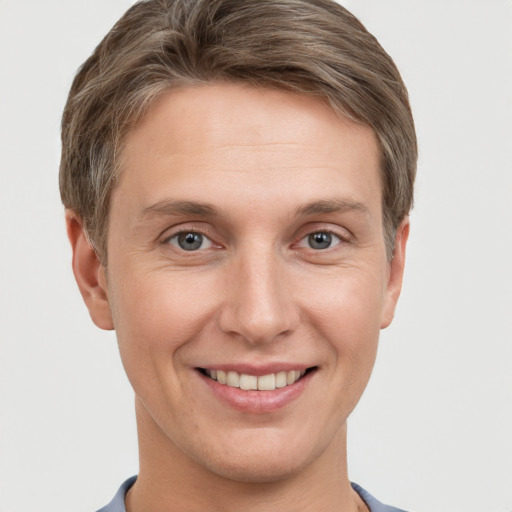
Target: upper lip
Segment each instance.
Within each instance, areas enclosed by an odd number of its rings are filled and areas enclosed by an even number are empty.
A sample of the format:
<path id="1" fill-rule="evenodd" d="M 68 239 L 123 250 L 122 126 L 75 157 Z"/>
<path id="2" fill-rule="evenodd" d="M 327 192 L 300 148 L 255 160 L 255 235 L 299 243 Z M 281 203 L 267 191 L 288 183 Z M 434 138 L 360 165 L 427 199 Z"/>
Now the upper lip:
<path id="1" fill-rule="evenodd" d="M 204 370 L 208 370 L 225 371 L 225 372 L 232 371 L 242 374 L 257 376 L 262 376 L 276 373 L 284 371 L 301 370 L 306 370 L 315 366 L 310 364 L 282 362 L 274 362 L 276 363 L 258 364 L 236 363 L 214 364 L 196 367 Z"/>

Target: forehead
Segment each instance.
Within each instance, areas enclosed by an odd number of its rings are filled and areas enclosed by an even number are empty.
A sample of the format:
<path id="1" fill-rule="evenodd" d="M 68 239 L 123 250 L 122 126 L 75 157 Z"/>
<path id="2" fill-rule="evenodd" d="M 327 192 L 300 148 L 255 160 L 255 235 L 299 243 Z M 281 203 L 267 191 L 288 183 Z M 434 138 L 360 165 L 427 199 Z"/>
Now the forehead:
<path id="1" fill-rule="evenodd" d="M 155 101 L 142 121 L 127 136 L 121 158 L 121 174 L 119 184 L 113 195 L 131 190 L 132 198 L 141 207 L 184 193 L 189 200 L 202 199 L 206 187 L 228 202 L 230 194 L 222 195 L 223 189 L 237 187 L 242 201 L 248 199 L 254 202 L 269 200 L 274 193 L 276 200 L 285 190 L 287 195 L 300 201 L 309 192 L 326 197 L 333 194 L 337 183 L 343 183 L 348 196 L 366 195 L 366 200 L 376 200 L 380 209 L 379 151 L 373 131 L 368 127 L 340 117 L 322 100 L 307 96 L 238 84 L 223 83 L 178 88 L 167 92 Z M 356 202 L 363 198 L 348 197 Z"/>

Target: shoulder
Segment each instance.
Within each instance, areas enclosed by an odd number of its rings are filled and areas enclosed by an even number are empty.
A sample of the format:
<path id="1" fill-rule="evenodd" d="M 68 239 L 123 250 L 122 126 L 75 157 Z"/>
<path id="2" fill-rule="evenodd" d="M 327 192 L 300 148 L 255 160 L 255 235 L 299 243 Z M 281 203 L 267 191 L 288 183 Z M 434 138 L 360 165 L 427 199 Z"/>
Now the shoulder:
<path id="1" fill-rule="evenodd" d="M 123 483 L 110 503 L 96 512 L 126 512 L 125 505 L 125 497 L 127 492 L 136 480 L 136 476 L 133 476 Z M 375 498 L 367 491 L 357 484 L 352 483 L 352 488 L 356 491 L 366 504 L 370 510 L 370 512 L 405 512 L 404 510 L 383 504 Z"/>
<path id="2" fill-rule="evenodd" d="M 406 512 L 403 510 L 398 508 L 383 504 L 375 498 L 367 491 L 357 484 L 351 483 L 352 487 L 359 495 L 366 504 L 371 512 Z"/>
<path id="3" fill-rule="evenodd" d="M 137 477 L 133 476 L 127 480 L 123 483 L 110 503 L 104 507 L 96 512 L 126 512 L 125 505 L 125 497 L 127 492 L 134 483 Z"/>

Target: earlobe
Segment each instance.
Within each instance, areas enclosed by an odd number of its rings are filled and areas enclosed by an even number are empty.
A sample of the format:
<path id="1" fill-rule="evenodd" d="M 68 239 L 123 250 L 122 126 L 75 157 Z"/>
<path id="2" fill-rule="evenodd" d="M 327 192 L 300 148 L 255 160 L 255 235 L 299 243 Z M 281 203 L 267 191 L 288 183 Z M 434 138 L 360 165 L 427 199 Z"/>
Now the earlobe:
<path id="1" fill-rule="evenodd" d="M 389 265 L 390 266 L 389 277 L 385 293 L 385 300 L 382 314 L 381 325 L 381 329 L 388 327 L 391 323 L 393 319 L 396 306 L 401 292 L 405 263 L 406 247 L 409 234 L 409 219 L 407 216 L 399 225 L 396 232 L 395 242 L 393 258 Z"/>
<path id="2" fill-rule="evenodd" d="M 70 210 L 66 210 L 66 222 L 67 232 L 72 248 L 73 255 L 72 260 L 72 266 L 74 275 L 84 301 L 89 311 L 92 320 L 100 329 L 110 330 L 114 329 L 110 306 L 108 300 L 106 282 L 105 268 L 101 263 L 96 252 L 90 243 L 84 231 L 81 220 L 75 213 Z"/>

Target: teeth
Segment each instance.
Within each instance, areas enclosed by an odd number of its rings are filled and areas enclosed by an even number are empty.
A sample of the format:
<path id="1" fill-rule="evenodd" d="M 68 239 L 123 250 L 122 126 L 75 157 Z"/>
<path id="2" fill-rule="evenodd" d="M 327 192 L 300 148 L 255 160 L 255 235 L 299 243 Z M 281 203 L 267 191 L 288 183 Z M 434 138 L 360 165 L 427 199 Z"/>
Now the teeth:
<path id="1" fill-rule="evenodd" d="M 282 371 L 274 374 L 270 374 L 262 376 L 255 376 L 247 374 L 240 374 L 234 371 L 230 371 L 226 372 L 221 370 L 206 370 L 206 374 L 211 378 L 222 384 L 232 387 L 239 388 L 243 390 L 273 390 L 293 384 L 299 380 L 306 372 L 306 370 L 300 370 Z"/>
<path id="2" fill-rule="evenodd" d="M 258 390 L 272 390 L 276 389 L 275 382 L 275 374 L 271 374 L 267 375 L 258 377 Z"/>
<path id="3" fill-rule="evenodd" d="M 258 388 L 257 381 L 259 379 L 255 376 L 245 374 L 241 374 L 240 377 L 240 389 L 245 390 L 257 390 Z"/>
<path id="4" fill-rule="evenodd" d="M 278 373 L 277 372 L 275 379 L 275 387 L 277 388 L 281 388 L 286 386 L 287 384 L 287 372 L 283 371 Z"/>
<path id="5" fill-rule="evenodd" d="M 227 372 L 226 384 L 231 387 L 240 387 L 240 375 L 236 372 L 232 371 L 228 371 L 230 372 Z"/>
<path id="6" fill-rule="evenodd" d="M 287 385 L 290 385 L 294 383 L 300 376 L 300 371 L 296 371 L 292 370 L 287 373 Z"/>

